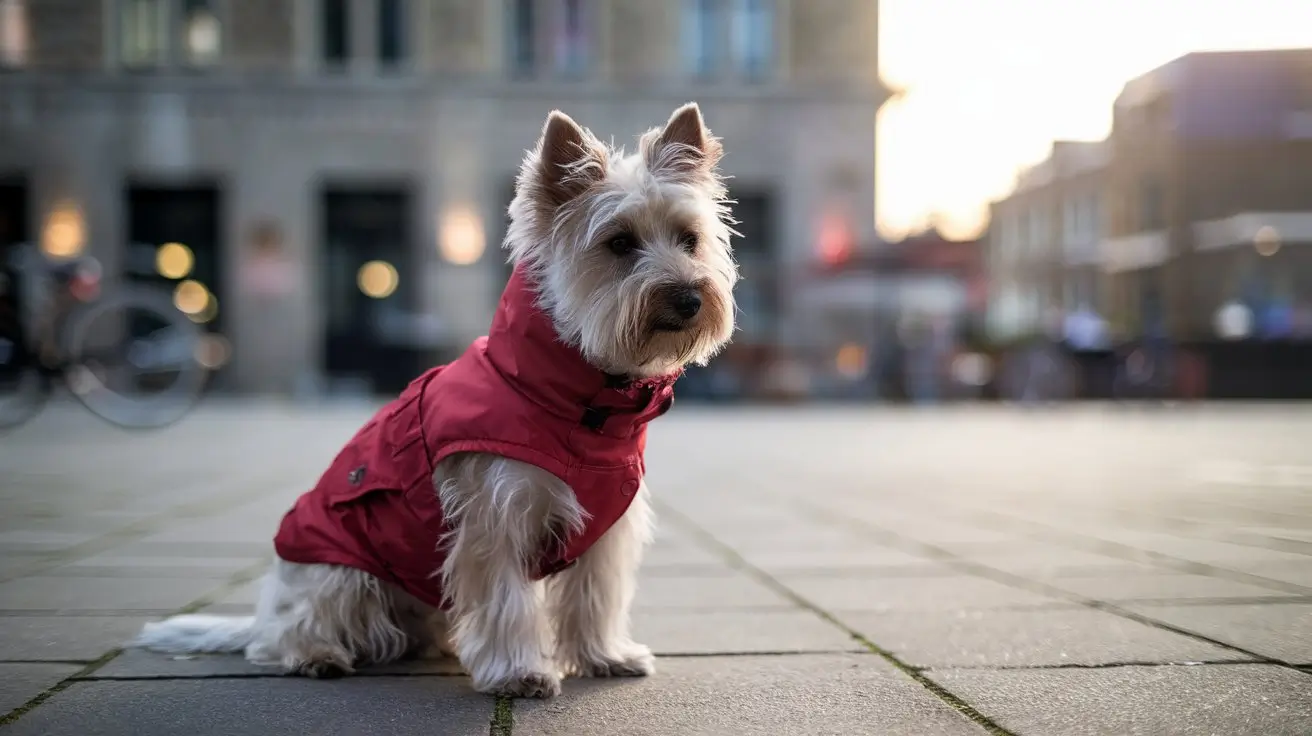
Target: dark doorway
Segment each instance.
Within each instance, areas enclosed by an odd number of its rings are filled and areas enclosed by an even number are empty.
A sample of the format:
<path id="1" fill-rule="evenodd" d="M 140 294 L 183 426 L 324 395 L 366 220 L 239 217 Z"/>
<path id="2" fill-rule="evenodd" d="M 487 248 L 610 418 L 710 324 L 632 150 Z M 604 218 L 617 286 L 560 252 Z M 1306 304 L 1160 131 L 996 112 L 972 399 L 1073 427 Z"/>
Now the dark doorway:
<path id="1" fill-rule="evenodd" d="M 209 331 L 221 333 L 226 325 L 224 304 L 226 297 L 220 219 L 221 197 L 217 186 L 160 187 L 131 184 L 127 190 L 126 250 L 123 262 L 123 276 L 127 281 L 154 285 L 173 293 L 176 305 Z"/>
<path id="2" fill-rule="evenodd" d="M 339 385 L 348 384 L 359 390 L 390 394 L 401 391 L 426 365 L 425 353 L 411 338 L 415 315 L 418 270 L 414 266 L 413 192 L 407 185 L 372 187 L 327 186 L 322 193 L 323 281 L 322 295 L 325 330 L 323 365 L 330 380 Z"/>
<path id="3" fill-rule="evenodd" d="M 0 179 L 0 264 L 7 263 L 10 248 L 22 243 L 29 242 L 28 201 L 28 190 L 23 182 L 11 179 Z"/>
<path id="4" fill-rule="evenodd" d="M 742 278 L 736 289 L 735 294 L 739 309 L 739 340 L 749 343 L 774 343 L 779 310 L 777 235 L 774 197 L 767 191 L 744 189 L 730 192 L 730 197 L 737 202 L 731 207 L 738 224 L 733 227 L 743 236 L 732 238 L 735 258 L 739 265 Z"/>
<path id="5" fill-rule="evenodd" d="M 130 185 L 127 191 L 126 253 L 123 262 L 124 279 L 132 282 L 152 284 L 175 293 L 175 304 L 210 331 L 221 332 L 226 321 L 223 307 L 225 298 L 223 258 L 220 228 L 220 193 L 216 186 L 164 187 Z"/>

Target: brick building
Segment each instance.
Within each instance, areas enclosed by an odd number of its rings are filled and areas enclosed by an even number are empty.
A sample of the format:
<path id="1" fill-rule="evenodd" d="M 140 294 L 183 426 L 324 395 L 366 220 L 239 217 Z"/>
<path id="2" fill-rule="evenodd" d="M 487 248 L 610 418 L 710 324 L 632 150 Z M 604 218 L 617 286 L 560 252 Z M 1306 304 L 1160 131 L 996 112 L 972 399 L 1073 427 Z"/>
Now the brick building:
<path id="1" fill-rule="evenodd" d="M 988 318 L 989 331 L 997 337 L 1012 338 L 1040 331 L 1048 311 L 1058 307 L 1069 312 L 1085 307 L 1097 311 L 1102 305 L 1099 272 L 1099 243 L 1102 233 L 1102 211 L 1109 151 L 1104 142 L 1056 141 L 1046 160 L 1019 173 L 1015 190 L 1005 199 L 991 204 L 986 265 L 990 283 Z"/>
<path id="2" fill-rule="evenodd" d="M 1049 160 L 1022 174 L 1012 195 L 992 205 L 989 268 L 992 284 L 990 322 L 994 336 L 1007 337 L 1038 329 L 1048 309 L 1089 304 L 1123 337 L 1157 330 L 1181 340 L 1213 339 L 1218 310 L 1235 302 L 1247 305 L 1262 330 L 1275 337 L 1290 333 L 1290 315 L 1312 308 L 1312 49 L 1191 53 L 1128 82 L 1115 102 L 1112 131 L 1105 142 L 1056 144 Z"/>
<path id="3" fill-rule="evenodd" d="M 1186 55 L 1128 83 L 1117 100 L 1109 143 L 1107 238 L 1102 245 L 1102 261 L 1108 273 L 1108 305 L 1113 322 L 1133 335 L 1157 325 L 1177 339 L 1213 338 L 1215 314 L 1227 301 L 1243 301 L 1260 317 L 1273 307 L 1312 300 L 1312 49 L 1201 53 Z"/>
<path id="4" fill-rule="evenodd" d="M 625 141 L 691 98 L 699 101 L 714 131 L 725 138 L 741 239 L 743 342 L 800 343 L 807 337 L 789 288 L 789 275 L 812 257 L 820 211 L 838 207 L 858 239 L 874 239 L 874 116 L 889 94 L 878 75 L 877 2 L 866 0 L 0 0 L 0 219 L 55 253 L 84 249 L 101 259 L 111 277 L 198 282 L 208 324 L 229 336 L 235 350 L 219 381 L 237 390 L 285 390 L 299 378 L 360 378 L 386 388 L 484 331 L 506 273 L 498 250 L 513 174 L 551 107 L 561 107 L 603 137 Z"/>

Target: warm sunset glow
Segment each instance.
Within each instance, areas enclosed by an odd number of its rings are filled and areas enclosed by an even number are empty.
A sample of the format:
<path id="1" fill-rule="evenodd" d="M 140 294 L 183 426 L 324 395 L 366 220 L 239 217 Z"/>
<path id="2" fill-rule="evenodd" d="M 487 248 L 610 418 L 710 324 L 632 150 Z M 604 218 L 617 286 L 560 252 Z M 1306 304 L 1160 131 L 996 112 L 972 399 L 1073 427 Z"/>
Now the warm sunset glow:
<path id="1" fill-rule="evenodd" d="M 882 74 L 892 86 L 906 90 L 905 96 L 886 105 L 879 121 L 877 193 L 881 232 L 892 238 L 923 225 L 931 211 L 941 214 L 941 230 L 949 237 L 974 236 L 985 223 L 988 201 L 1007 194 L 1018 167 L 1044 159 L 1053 138 L 1098 139 L 1109 133 L 1113 101 L 1126 81 L 1190 51 L 1312 46 L 1312 22 L 1303 4 L 1289 0 L 1255 0 L 1241 5 L 1221 0 L 1005 0 L 971 3 L 958 0 L 882 0 L 880 33 Z"/>

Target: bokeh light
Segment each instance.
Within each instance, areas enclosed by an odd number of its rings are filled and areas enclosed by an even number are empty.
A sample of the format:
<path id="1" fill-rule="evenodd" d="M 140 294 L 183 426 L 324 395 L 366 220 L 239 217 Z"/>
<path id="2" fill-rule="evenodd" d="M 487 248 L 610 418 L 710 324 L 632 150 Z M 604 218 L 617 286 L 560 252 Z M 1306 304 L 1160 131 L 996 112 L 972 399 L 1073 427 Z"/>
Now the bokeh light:
<path id="1" fill-rule="evenodd" d="M 85 245 L 85 224 L 81 210 L 75 203 L 65 200 L 57 204 L 48 215 L 42 235 L 42 249 L 47 255 L 57 258 L 70 258 L 78 256 L 83 250 Z"/>
<path id="2" fill-rule="evenodd" d="M 173 300 L 175 307 L 190 317 L 195 318 L 204 313 L 212 299 L 210 292 L 203 284 L 194 280 L 187 280 L 179 283 L 174 291 Z"/>
<path id="3" fill-rule="evenodd" d="M 169 279 L 181 279 L 190 274 L 194 265 L 194 257 L 191 250 L 181 243 L 171 242 L 161 245 L 156 251 L 156 270 L 162 276 Z"/>
<path id="4" fill-rule="evenodd" d="M 396 290 L 399 284 L 399 275 L 396 269 L 392 264 L 385 261 L 375 260 L 363 264 L 357 273 L 357 283 L 361 292 L 374 299 L 384 299 L 392 295 Z"/>
<path id="5" fill-rule="evenodd" d="M 472 206 L 460 205 L 446 212 L 442 218 L 440 230 L 440 251 L 444 259 L 455 265 L 472 265 L 481 258 L 485 249 L 485 236 L 482 221 Z"/>

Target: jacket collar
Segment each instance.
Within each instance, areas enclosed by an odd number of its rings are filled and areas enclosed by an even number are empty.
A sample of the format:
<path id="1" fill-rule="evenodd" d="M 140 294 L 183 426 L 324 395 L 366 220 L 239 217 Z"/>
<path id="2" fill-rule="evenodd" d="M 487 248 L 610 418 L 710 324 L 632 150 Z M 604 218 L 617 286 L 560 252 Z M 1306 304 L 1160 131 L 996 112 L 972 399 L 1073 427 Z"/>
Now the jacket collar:
<path id="1" fill-rule="evenodd" d="M 515 391 L 553 415 L 575 421 L 601 434 L 618 437 L 631 436 L 652 419 L 667 411 L 672 402 L 673 386 L 683 371 L 655 378 L 636 380 L 608 374 L 589 364 L 578 349 L 561 342 L 549 316 L 538 306 L 536 288 L 522 266 L 516 265 L 504 290 L 488 335 L 486 353 L 490 363 Z"/>

